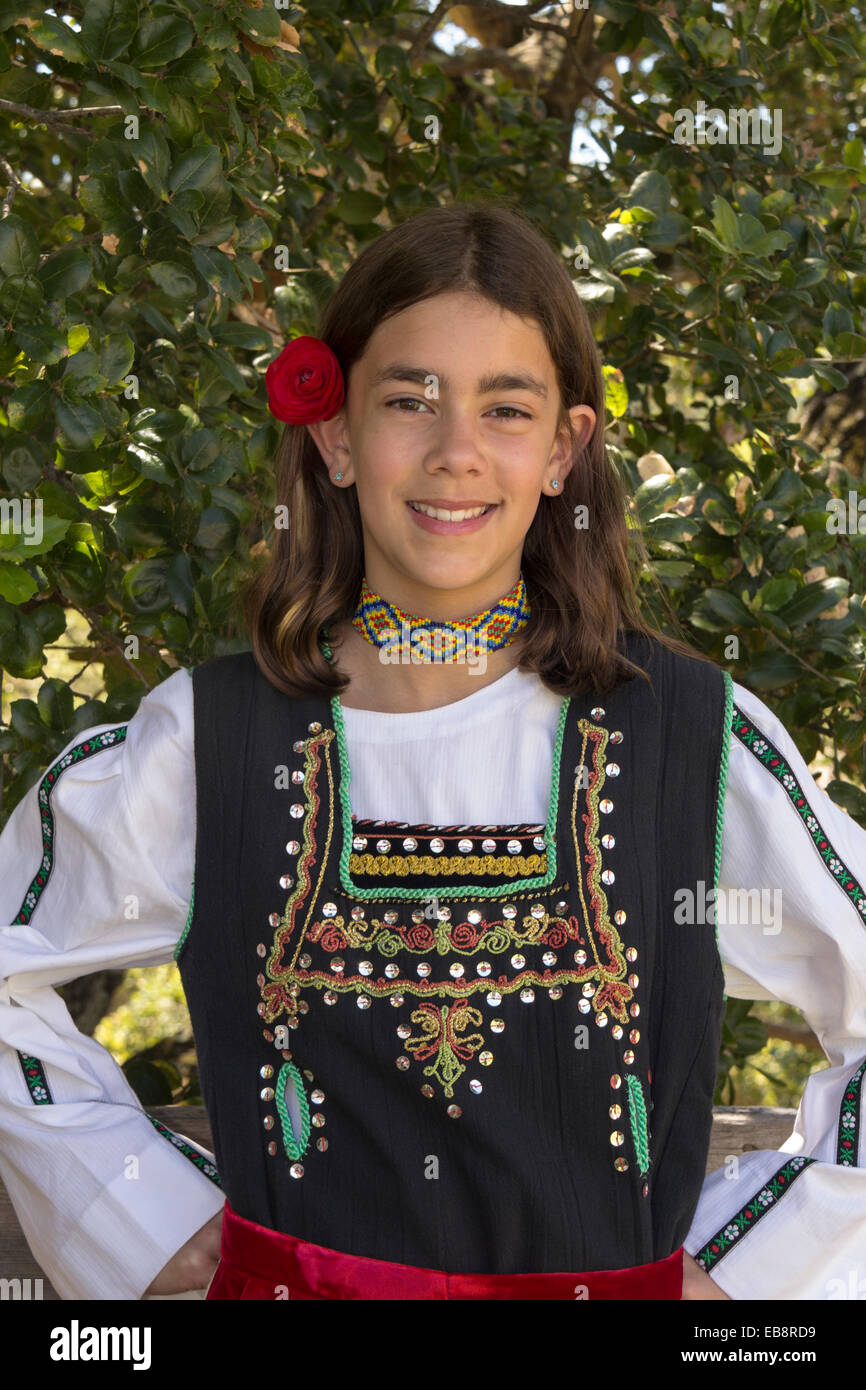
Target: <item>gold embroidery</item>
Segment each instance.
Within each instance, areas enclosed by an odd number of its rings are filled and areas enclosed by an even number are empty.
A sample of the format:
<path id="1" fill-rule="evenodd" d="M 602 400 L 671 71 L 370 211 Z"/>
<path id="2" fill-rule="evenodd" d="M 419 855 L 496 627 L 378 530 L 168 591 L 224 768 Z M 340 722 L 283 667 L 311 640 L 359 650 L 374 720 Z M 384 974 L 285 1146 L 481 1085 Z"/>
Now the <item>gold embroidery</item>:
<path id="1" fill-rule="evenodd" d="M 503 875 L 510 877 L 524 877 L 544 875 L 548 870 L 547 855 L 515 856 L 419 856 L 352 854 L 350 858 L 350 873 L 356 876 L 422 875 L 426 877 L 448 875 L 468 876 Z"/>

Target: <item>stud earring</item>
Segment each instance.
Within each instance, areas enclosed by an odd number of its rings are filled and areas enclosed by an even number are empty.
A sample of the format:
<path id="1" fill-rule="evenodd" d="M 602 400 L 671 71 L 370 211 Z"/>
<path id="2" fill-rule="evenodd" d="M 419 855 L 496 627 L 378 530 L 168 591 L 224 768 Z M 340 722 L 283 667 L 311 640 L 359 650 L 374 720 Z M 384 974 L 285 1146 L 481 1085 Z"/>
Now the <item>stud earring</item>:
<path id="1" fill-rule="evenodd" d="M 556 479 L 552 480 L 551 485 L 553 489 L 557 489 L 559 485 L 559 480 Z"/>
<path id="2" fill-rule="evenodd" d="M 336 481 L 340 481 L 343 477 L 343 473 L 338 471 L 335 475 L 335 477 Z"/>

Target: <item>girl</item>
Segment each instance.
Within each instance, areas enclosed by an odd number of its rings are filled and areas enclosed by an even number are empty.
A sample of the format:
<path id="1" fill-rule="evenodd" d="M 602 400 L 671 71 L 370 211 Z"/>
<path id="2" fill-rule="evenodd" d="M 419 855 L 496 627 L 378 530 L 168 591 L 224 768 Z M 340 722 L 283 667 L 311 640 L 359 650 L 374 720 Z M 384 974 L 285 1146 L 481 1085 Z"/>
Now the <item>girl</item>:
<path id="1" fill-rule="evenodd" d="M 177 672 L 146 697 L 130 722 L 80 734 L 12 814 L 3 835 L 2 1174 L 34 1253 L 63 1297 L 137 1297 L 208 1287 L 208 1299 L 623 1299 L 829 1297 L 832 1279 L 866 1276 L 866 1191 L 859 1096 L 866 1055 L 865 834 L 815 784 L 788 734 L 764 704 L 710 661 L 643 622 L 630 575 L 625 490 L 605 453 L 603 376 L 591 328 L 562 262 L 524 217 L 503 207 L 460 205 L 427 210 L 375 240 L 349 269 L 324 314 L 320 339 L 295 339 L 267 371 L 270 408 L 284 422 L 272 559 L 244 595 L 251 647 Z M 215 1155 L 150 1119 L 103 1048 L 77 1033 L 51 985 L 99 968 L 155 963 L 175 956 L 186 990 Z M 794 1132 L 783 1151 L 749 1153 L 704 1181 L 725 986 L 738 997 L 786 998 L 803 1009 L 831 1064 L 808 1082 Z M 711 889 L 748 899 L 781 884 L 782 913 L 712 911 Z"/>

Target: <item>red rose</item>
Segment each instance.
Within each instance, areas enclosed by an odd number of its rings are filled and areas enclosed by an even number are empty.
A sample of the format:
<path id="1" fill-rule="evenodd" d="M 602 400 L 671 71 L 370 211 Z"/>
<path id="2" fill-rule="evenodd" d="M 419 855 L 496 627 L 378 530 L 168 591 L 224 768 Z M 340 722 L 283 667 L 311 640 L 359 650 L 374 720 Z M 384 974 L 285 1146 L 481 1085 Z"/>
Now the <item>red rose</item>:
<path id="1" fill-rule="evenodd" d="M 344 399 L 344 383 L 339 361 L 329 346 L 321 339 L 309 336 L 301 336 L 292 340 L 268 367 L 265 374 L 269 409 L 276 418 L 286 423 L 303 424 L 332 418 L 339 411 Z"/>

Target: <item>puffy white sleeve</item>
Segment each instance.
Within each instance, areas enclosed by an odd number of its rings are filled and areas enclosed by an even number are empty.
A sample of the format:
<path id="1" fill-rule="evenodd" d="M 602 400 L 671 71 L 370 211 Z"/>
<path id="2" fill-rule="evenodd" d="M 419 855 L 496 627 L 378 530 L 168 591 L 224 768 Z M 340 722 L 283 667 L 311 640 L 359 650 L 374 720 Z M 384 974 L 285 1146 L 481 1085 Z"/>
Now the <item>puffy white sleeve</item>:
<path id="1" fill-rule="evenodd" d="M 733 683 L 734 707 L 727 776 L 717 914 L 718 936 L 728 995 L 738 998 L 785 1001 L 799 1008 L 821 1043 L 830 1065 L 808 1078 L 792 1134 L 779 1150 L 747 1152 L 707 1177 L 684 1247 L 732 1299 L 813 1300 L 866 1297 L 866 862 L 866 832 L 818 786 L 786 729 L 757 695 Z"/>
<path id="2" fill-rule="evenodd" d="M 14 809 L 0 837 L 0 951 L 0 1173 L 33 1254 L 63 1299 L 138 1299 L 173 1254 L 224 1205 L 212 1154 L 150 1120 L 109 1051 L 78 1030 L 54 986 L 95 971 L 170 962 L 189 915 L 195 846 L 195 792 L 191 672 L 182 668 L 146 695 L 129 721 L 95 726 L 76 735 Z"/>

